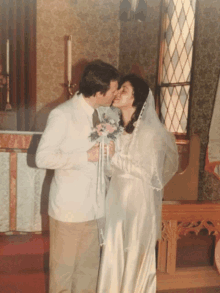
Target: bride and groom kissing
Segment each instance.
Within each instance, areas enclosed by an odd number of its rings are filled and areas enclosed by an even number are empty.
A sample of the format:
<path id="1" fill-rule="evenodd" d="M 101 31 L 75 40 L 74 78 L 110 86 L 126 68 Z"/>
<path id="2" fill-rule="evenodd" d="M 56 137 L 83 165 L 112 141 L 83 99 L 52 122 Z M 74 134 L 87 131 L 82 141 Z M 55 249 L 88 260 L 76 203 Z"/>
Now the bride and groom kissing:
<path id="1" fill-rule="evenodd" d="M 85 68 L 79 86 L 79 91 L 70 99 L 51 111 L 43 134 L 36 153 L 36 163 L 39 168 L 54 169 L 55 171 L 50 190 L 49 199 L 50 235 L 50 293 L 72 292 L 77 293 L 129 293 L 156 292 L 156 277 L 155 246 L 160 233 L 160 224 L 163 188 L 177 170 L 178 164 L 178 156 L 174 137 L 165 128 L 160 122 L 154 109 L 154 99 L 148 85 L 141 77 L 131 74 L 121 77 L 116 69 L 111 65 L 100 60 L 91 61 Z M 108 146 L 99 140 L 103 133 L 99 133 L 97 140 L 91 140 L 91 133 L 95 129 L 94 120 L 102 120 L 103 109 L 108 109 L 112 105 L 120 110 L 119 119 L 109 122 L 117 134 L 117 139 L 109 139 Z M 111 159 L 108 175 L 111 179 L 106 192 L 98 192 L 100 179 L 100 159 L 104 164 L 106 156 Z M 103 242 L 100 254 L 100 239 L 98 230 L 102 230 Z M 105 219 L 105 229 L 99 227 L 99 219 Z M 102 124 L 104 132 L 108 127 Z M 117 131 L 123 127 L 123 131 Z"/>

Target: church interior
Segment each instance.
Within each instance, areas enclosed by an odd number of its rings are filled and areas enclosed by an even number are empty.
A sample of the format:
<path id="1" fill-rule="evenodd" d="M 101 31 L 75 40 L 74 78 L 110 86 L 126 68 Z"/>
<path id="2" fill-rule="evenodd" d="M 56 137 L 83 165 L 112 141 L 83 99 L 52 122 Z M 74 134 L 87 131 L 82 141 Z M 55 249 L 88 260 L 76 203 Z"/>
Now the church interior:
<path id="1" fill-rule="evenodd" d="M 154 94 L 157 112 L 168 129 L 175 134 L 179 155 L 179 170 L 165 188 L 162 212 L 162 236 L 156 246 L 157 264 L 157 293 L 211 293 L 220 292 L 220 135 L 217 125 L 220 120 L 220 1 L 212 0 L 43 0 L 0 0 L 1 5 L 0 18 L 1 25 L 0 32 L 0 207 L 0 291 L 4 293 L 48 292 L 49 249 L 48 192 L 54 171 L 38 169 L 35 163 L 35 152 L 46 123 L 49 112 L 61 103 L 67 100 L 77 91 L 81 75 L 86 64 L 97 58 L 114 65 L 122 75 L 131 72 L 141 75 L 148 83 Z"/>

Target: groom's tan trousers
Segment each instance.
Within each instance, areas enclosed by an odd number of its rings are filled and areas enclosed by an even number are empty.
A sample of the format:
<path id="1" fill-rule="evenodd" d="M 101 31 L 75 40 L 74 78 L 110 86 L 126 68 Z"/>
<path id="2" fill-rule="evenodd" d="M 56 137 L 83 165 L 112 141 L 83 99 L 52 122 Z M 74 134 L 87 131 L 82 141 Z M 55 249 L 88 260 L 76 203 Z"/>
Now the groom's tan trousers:
<path id="1" fill-rule="evenodd" d="M 50 217 L 50 293 L 95 293 L 97 284 L 98 273 L 100 257 L 100 251 L 98 237 L 97 225 L 95 220 L 81 223 L 67 223 L 58 221 Z"/>

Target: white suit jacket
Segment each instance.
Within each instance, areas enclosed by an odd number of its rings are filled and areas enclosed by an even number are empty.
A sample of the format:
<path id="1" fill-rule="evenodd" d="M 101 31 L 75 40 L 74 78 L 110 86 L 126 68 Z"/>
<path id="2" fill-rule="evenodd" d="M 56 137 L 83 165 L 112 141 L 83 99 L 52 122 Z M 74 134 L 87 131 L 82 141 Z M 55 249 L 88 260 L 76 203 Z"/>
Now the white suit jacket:
<path id="1" fill-rule="evenodd" d="M 57 220 L 65 222 L 82 222 L 92 220 L 95 218 L 94 206 L 96 199 L 97 167 L 97 163 L 88 162 L 87 157 L 87 151 L 95 144 L 88 139 L 92 129 L 92 114 L 88 115 L 88 112 L 82 106 L 82 102 L 83 96 L 75 94 L 73 98 L 60 105 L 50 112 L 46 127 L 39 144 L 36 155 L 36 163 L 39 168 L 51 169 L 55 169 L 55 173 L 50 187 L 49 204 L 49 215 Z"/>

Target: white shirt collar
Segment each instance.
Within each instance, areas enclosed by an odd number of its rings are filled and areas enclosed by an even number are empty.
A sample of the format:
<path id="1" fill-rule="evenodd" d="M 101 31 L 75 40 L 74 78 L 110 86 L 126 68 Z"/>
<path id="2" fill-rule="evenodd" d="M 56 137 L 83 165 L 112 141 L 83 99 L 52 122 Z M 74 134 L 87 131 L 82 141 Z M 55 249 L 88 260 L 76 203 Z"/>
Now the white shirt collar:
<path id="1" fill-rule="evenodd" d="M 81 98 L 82 97 L 80 100 L 81 102 L 81 104 L 83 108 L 89 117 L 93 117 L 92 116 L 94 112 L 94 108 L 87 103 L 84 98 L 82 94 Z"/>

